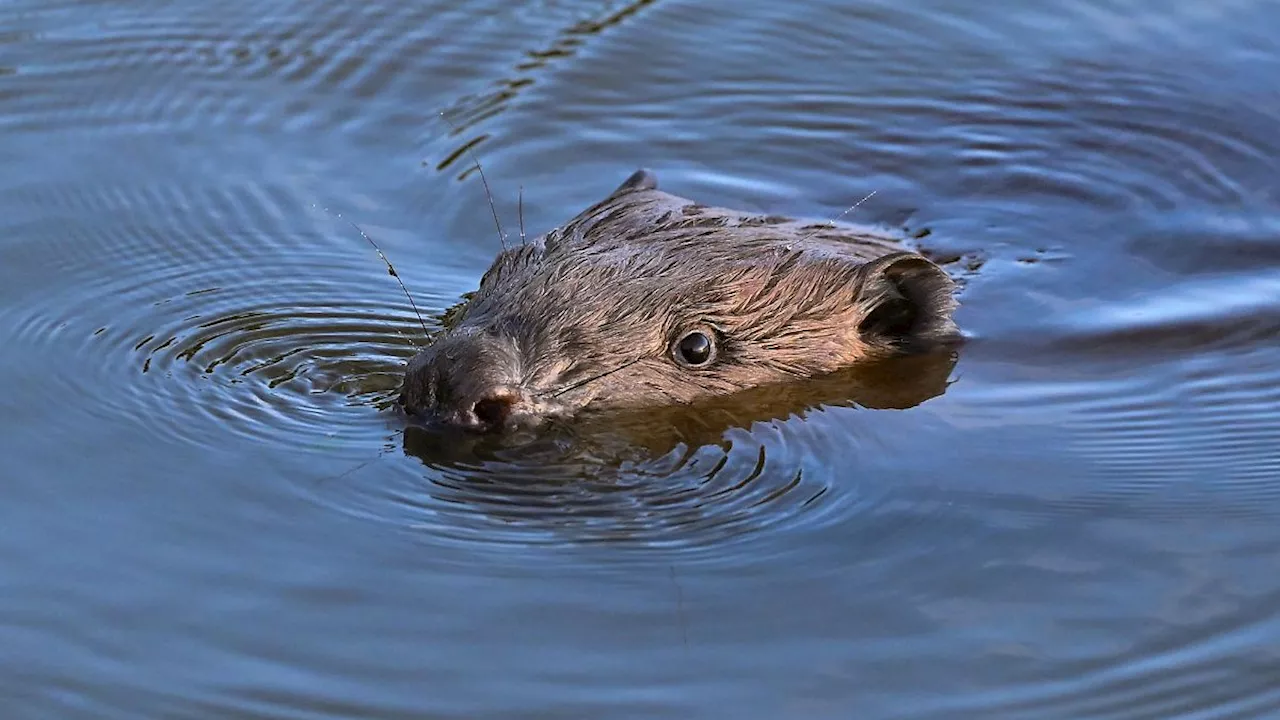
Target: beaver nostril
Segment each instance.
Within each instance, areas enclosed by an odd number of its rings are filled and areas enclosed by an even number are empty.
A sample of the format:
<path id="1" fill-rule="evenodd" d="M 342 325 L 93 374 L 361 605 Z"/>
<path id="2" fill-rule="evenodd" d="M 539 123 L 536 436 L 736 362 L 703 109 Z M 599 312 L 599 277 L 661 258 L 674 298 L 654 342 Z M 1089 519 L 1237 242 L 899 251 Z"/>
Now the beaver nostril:
<path id="1" fill-rule="evenodd" d="M 514 398 L 504 395 L 494 395 L 477 401 L 473 406 L 472 413 L 481 425 L 489 429 L 496 429 L 504 426 L 515 404 Z"/>

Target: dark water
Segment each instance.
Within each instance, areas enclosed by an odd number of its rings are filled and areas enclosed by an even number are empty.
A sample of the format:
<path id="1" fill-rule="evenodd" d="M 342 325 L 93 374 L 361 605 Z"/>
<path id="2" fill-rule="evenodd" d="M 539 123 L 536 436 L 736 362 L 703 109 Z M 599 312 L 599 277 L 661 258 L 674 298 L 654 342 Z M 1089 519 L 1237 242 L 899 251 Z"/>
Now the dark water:
<path id="1" fill-rule="evenodd" d="M 1280 718 L 1280 5 L 1259 0 L 1099 0 L 1020 3 L 654 0 L 635 2 L 132 2 L 13 0 L 0 4 L 0 699 L 6 718 Z M 390 255 L 430 322 L 475 284 L 499 245 L 481 186 L 461 148 L 480 154 L 510 234 L 522 185 L 526 226 L 536 233 L 565 220 L 644 164 L 677 194 L 753 210 L 829 218 L 872 190 L 857 219 L 929 228 L 925 242 L 966 279 L 959 320 L 971 335 L 944 394 L 905 410 L 835 407 L 726 432 L 720 441 L 629 461 L 417 454 L 386 402 L 422 328 L 383 264 L 345 220 L 358 220 Z"/>

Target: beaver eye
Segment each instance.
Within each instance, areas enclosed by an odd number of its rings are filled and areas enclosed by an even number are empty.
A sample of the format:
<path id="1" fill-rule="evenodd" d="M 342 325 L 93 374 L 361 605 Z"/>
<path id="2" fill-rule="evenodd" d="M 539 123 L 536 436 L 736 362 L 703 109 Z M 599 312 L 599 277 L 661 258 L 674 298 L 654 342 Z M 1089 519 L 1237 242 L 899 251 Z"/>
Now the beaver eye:
<path id="1" fill-rule="evenodd" d="M 702 330 L 693 330 L 684 335 L 673 345 L 673 356 L 679 364 L 692 368 L 703 367 L 710 364 L 715 358 L 716 350 L 712 336 Z"/>

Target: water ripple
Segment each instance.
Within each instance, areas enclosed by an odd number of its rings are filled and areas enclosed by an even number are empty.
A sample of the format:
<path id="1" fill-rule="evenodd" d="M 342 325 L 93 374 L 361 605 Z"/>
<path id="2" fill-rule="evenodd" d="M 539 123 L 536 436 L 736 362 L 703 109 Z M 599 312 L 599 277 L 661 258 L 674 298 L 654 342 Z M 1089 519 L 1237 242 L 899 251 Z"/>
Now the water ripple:
<path id="1" fill-rule="evenodd" d="M 146 424 L 158 435 L 190 443 L 218 444 L 221 431 L 268 442 L 385 437 L 389 431 L 379 413 L 398 385 L 402 364 L 425 334 L 414 311 L 367 245 L 349 226 L 293 200 L 279 189 L 123 185 L 98 191 L 28 192 L 41 214 L 92 207 L 93 224 L 62 223 L 56 236 L 19 247 L 14 256 L 57 277 L 56 288 L 2 311 L 13 340 L 35 353 L 90 354 L 96 359 L 91 368 L 56 375 L 62 387 L 48 389 L 54 396 L 83 397 L 97 383 L 115 388 L 83 408 L 107 421 L 128 417 Z"/>
<path id="2" fill-rule="evenodd" d="M 679 421 L 677 411 L 629 424 L 622 418 L 585 421 L 519 444 L 445 434 L 409 426 L 402 439 L 407 462 L 362 464 L 339 476 L 321 479 L 307 490 L 314 500 L 339 511 L 408 529 L 428 543 L 445 542 L 495 548 L 500 558 L 512 548 L 534 546 L 609 546 L 613 563 L 628 558 L 638 562 L 737 562 L 790 552 L 784 538 L 839 524 L 862 525 L 885 537 L 914 523 L 902 524 L 906 507 L 922 522 L 940 507 L 927 500 L 936 489 L 936 475 L 919 476 L 915 481 L 887 482 L 895 441 L 906 428 L 929 422 L 927 409 L 905 413 L 814 403 L 812 409 L 774 412 L 772 419 L 749 397 L 738 407 L 751 408 L 746 415 L 726 419 L 702 407 Z M 915 382 L 927 375 L 896 364 L 860 377 L 879 392 L 877 407 L 910 408 L 925 403 L 944 389 L 952 358 L 947 354 L 927 359 L 934 370 L 929 387 Z M 853 389 L 850 395 L 826 394 L 830 401 L 848 398 L 861 405 L 873 396 Z M 655 426 L 667 430 L 688 422 L 676 435 L 646 433 Z M 887 392 L 892 377 L 904 378 L 897 393 Z"/>
<path id="3" fill-rule="evenodd" d="M 1219 618 L 1188 628 L 1175 640 L 1151 641 L 1131 648 L 1117 656 L 1065 663 L 1051 675 L 1021 686 L 1004 687 L 998 692 L 970 699 L 967 710 L 981 710 L 982 715 L 1029 716 L 1048 718 L 1223 717 L 1269 717 L 1280 709 L 1280 695 L 1273 678 L 1280 661 L 1275 653 L 1255 647 L 1250 635 L 1270 622 L 1276 597 L 1250 599 L 1234 609 L 1231 617 Z"/>
<path id="4" fill-rule="evenodd" d="M 242 131 L 295 133 L 321 128 L 345 133 L 349 140 L 374 140 L 390 126 L 409 136 L 437 136 L 436 117 L 443 108 L 424 103 L 414 108 L 400 101 L 404 97 L 428 97 L 443 84 L 455 85 L 458 101 L 451 103 L 463 126 L 501 111 L 517 91 L 533 82 L 531 74 L 554 57 L 566 55 L 577 36 L 596 33 L 650 3 L 646 0 L 629 9 L 602 1 L 598 9 L 552 5 L 545 8 L 521 6 L 514 11 L 523 22 L 491 22 L 512 10 L 500 4 L 462 8 L 441 2 L 352 6 L 341 3 L 308 4 L 304 12 L 294 4 L 277 4 L 266 12 L 256 3 L 228 3 L 198 11 L 175 7 L 139 12 L 134 8 L 104 6 L 64 15 L 52 7 L 32 14 L 41 30 L 13 37 L 17 49 L 12 83 L 0 92 L 5 109 L 0 126 L 11 132 L 44 133 L 74 131 L 80 140 L 104 135 L 129 136 L 184 133 L 230 126 Z M 492 82 L 495 69 L 506 67 L 520 75 L 514 79 Z M 553 38 L 546 49 L 537 48 L 540 34 Z"/>
<path id="5" fill-rule="evenodd" d="M 355 472 L 321 480 L 310 491 L 317 500 L 340 511 L 405 528 L 429 543 L 445 542 L 494 548 L 500 557 L 509 547 L 609 545 L 617 562 L 629 556 L 615 554 L 628 548 L 638 551 L 629 557 L 636 561 L 729 562 L 740 556 L 743 543 L 766 555 L 785 551 L 765 541 L 796 530 L 812 530 L 836 522 L 853 522 L 888 502 L 889 487 L 879 483 L 859 484 L 856 479 L 836 477 L 815 458 L 819 452 L 830 455 L 831 438 L 814 429 L 823 425 L 818 422 L 782 424 L 727 431 L 723 443 L 680 447 L 664 456 L 615 463 L 616 458 L 596 458 L 583 453 L 579 442 L 570 453 L 560 446 L 476 454 L 475 459 L 432 460 L 422 446 L 439 440 L 407 431 L 406 450 L 427 456 L 421 462 L 398 465 L 393 473 L 385 464 L 358 466 Z"/>
<path id="6" fill-rule="evenodd" d="M 937 198 L 956 203 L 956 215 L 977 203 L 1039 210 L 1058 203 L 1096 214 L 1172 211 L 1195 201 L 1233 207 L 1268 197 L 1280 168 L 1278 136 L 1256 131 L 1279 122 L 1274 103 L 1245 103 L 1211 90 L 1223 69 L 1210 62 L 1220 47 L 1213 30 L 1248 25 L 1216 18 L 1201 37 L 1184 33 L 1169 41 L 1217 46 L 1195 50 L 1202 62 L 1187 64 L 1170 55 L 1178 45 L 1132 49 L 1118 38 L 1089 47 L 1055 44 L 1042 27 L 1061 27 L 1062 38 L 1100 37 L 1121 25 L 1121 17 L 1081 10 L 1029 6 L 996 22 L 975 7 L 941 3 L 905 19 L 896 3 L 869 2 L 856 4 L 822 3 L 832 20 L 821 28 L 781 7 L 719 18 L 717 43 L 705 43 L 701 7 L 664 7 L 645 17 L 651 28 L 682 50 L 672 58 L 653 55 L 642 33 L 619 33 L 608 54 L 587 68 L 568 69 L 556 79 L 566 87 L 553 98 L 531 98 L 522 121 L 504 130 L 520 139 L 509 152 L 537 156 L 555 150 L 589 166 L 599 154 L 670 157 L 701 173 L 708 144 L 717 148 L 716 172 L 738 181 L 768 181 L 785 192 L 829 188 L 817 201 L 827 208 L 842 208 L 871 189 L 908 206 Z M 792 62 L 810 62 L 825 69 L 799 82 L 786 68 L 755 64 L 723 47 L 781 48 Z M 549 146 L 556 122 L 583 126 L 572 147 Z M 1159 18 L 1145 12 L 1135 23 L 1160 31 Z M 1011 72 L 999 49 L 1020 59 L 1019 72 Z M 690 67 L 698 67 L 698 92 L 688 91 Z M 627 81 L 640 66 L 646 81 L 634 88 Z M 1255 32 L 1241 42 L 1271 42 Z M 856 179 L 857 188 L 834 182 L 838 178 Z M 834 176 L 814 168 L 839 168 Z"/>

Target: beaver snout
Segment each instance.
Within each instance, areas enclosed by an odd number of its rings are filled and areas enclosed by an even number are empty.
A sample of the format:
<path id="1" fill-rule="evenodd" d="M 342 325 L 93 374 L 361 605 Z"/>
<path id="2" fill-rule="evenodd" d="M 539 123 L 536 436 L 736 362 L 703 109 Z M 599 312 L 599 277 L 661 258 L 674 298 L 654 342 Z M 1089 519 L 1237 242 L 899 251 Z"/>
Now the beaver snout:
<path id="1" fill-rule="evenodd" d="M 520 381 L 521 362 L 511 343 L 484 333 L 463 331 L 439 338 L 412 359 L 407 367 L 399 401 L 406 413 L 430 422 L 473 432 L 492 433 L 538 425 L 553 409 L 526 389 Z"/>

